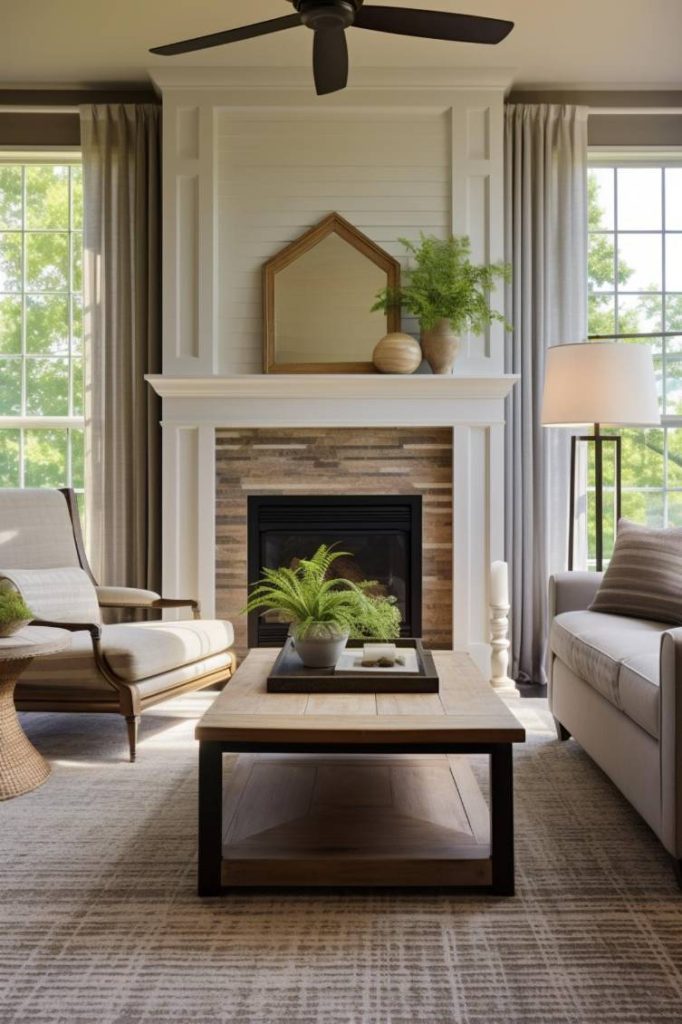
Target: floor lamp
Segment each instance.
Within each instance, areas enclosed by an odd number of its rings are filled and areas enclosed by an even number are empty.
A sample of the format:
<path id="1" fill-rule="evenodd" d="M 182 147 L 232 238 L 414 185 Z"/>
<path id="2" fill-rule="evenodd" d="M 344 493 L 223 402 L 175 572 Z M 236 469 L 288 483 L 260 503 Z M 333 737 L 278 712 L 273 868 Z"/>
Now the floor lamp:
<path id="1" fill-rule="evenodd" d="M 571 437 L 571 461 L 568 568 L 573 569 L 574 554 L 577 483 L 577 444 L 581 440 L 595 447 L 596 569 L 603 571 L 603 470 L 605 445 L 613 445 L 615 450 L 615 483 L 616 515 L 620 518 L 621 504 L 621 436 L 601 434 L 601 426 L 660 426 L 660 417 L 652 353 L 649 347 L 638 343 L 584 342 L 558 345 L 547 349 L 542 413 L 542 425 L 547 426 L 576 426 L 593 424 L 593 433 Z"/>

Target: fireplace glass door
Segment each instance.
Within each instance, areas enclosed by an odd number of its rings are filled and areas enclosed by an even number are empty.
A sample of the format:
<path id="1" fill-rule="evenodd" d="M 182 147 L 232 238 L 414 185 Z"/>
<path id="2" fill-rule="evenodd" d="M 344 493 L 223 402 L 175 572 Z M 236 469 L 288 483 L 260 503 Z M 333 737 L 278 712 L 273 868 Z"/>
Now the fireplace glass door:
<path id="1" fill-rule="evenodd" d="M 253 583 L 258 579 L 262 568 L 295 567 L 299 559 L 310 557 L 322 543 L 335 544 L 338 550 L 350 553 L 334 562 L 332 573 L 355 582 L 368 579 L 377 581 L 376 594 L 395 597 L 402 616 L 401 636 L 421 636 L 421 563 L 422 559 L 421 496 L 377 496 L 365 495 L 351 497 L 333 496 L 253 496 L 248 499 L 248 580 Z M 249 647 L 280 646 L 286 637 L 288 626 L 258 613 L 249 616 Z"/>

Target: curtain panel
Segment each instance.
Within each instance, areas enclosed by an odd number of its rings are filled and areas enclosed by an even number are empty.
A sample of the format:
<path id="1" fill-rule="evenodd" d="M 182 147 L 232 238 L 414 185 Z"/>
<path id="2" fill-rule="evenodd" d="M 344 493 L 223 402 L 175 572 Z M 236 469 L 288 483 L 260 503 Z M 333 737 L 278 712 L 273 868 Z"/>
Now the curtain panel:
<path id="1" fill-rule="evenodd" d="M 550 574 L 566 567 L 568 522 L 569 432 L 540 426 L 546 348 L 560 343 L 585 341 L 587 334 L 587 107 L 538 104 L 509 104 L 505 111 L 505 217 L 506 257 L 514 269 L 507 294 L 508 317 L 513 328 L 506 341 L 506 370 L 521 377 L 508 401 L 506 445 L 506 549 L 510 570 L 512 668 L 515 679 L 546 683 L 545 661 L 548 629 L 547 585 Z"/>
<path id="2" fill-rule="evenodd" d="M 99 582 L 159 590 L 161 574 L 160 482 L 161 478 L 160 403 L 144 380 L 144 374 L 161 372 L 161 111 L 154 105 L 109 104 L 82 106 L 80 112 L 84 191 L 84 264 L 86 439 L 86 517 L 89 557 Z"/>

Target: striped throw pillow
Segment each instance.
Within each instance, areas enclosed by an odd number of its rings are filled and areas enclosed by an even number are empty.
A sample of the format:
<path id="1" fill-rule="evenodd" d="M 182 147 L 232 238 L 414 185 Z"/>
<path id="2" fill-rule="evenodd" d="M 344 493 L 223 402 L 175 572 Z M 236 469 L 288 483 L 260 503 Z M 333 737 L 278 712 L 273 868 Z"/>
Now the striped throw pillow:
<path id="1" fill-rule="evenodd" d="M 613 554 L 590 610 L 675 624 L 682 625 L 682 528 L 652 529 L 620 519 Z"/>

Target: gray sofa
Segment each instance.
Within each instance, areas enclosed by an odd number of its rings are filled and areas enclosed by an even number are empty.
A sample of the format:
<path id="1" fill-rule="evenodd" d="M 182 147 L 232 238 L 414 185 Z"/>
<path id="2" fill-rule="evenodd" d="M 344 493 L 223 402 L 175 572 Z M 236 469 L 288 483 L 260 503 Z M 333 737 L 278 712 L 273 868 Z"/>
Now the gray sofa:
<path id="1" fill-rule="evenodd" d="M 601 580 L 601 573 L 569 572 L 556 575 L 550 579 L 549 702 L 561 740 L 572 736 L 606 773 L 654 831 L 674 861 L 678 879 L 682 886 L 682 628 L 663 623 L 587 611 Z"/>

